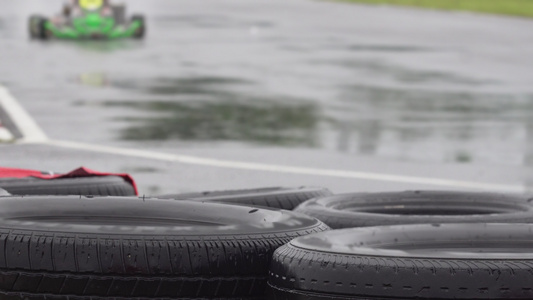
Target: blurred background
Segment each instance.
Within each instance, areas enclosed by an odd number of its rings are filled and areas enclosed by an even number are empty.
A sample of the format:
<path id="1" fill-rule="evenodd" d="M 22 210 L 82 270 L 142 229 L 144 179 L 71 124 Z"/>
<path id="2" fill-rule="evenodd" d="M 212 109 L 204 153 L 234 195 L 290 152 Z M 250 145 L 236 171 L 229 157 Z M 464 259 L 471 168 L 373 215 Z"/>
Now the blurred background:
<path id="1" fill-rule="evenodd" d="M 348 170 L 361 170 L 378 173 L 511 184 L 527 190 L 532 187 L 533 147 L 533 22 L 526 18 L 323 1 L 295 0 L 126 0 L 128 14 L 143 13 L 148 23 L 145 40 L 87 41 L 38 41 L 29 39 L 27 21 L 31 14 L 51 16 L 61 11 L 62 0 L 0 0 L 0 85 L 7 87 L 51 139 L 224 159 Z M 419 188 L 416 184 L 372 182 L 343 179 L 296 176 L 202 169 L 172 164 L 81 153 L 41 146 L 17 148 L 11 145 L 0 148 L 0 165 L 65 171 L 81 165 L 118 172 L 131 172 L 138 180 L 143 193 L 157 193 L 219 188 L 241 188 L 274 185 L 325 185 L 337 191 L 404 189 Z"/>

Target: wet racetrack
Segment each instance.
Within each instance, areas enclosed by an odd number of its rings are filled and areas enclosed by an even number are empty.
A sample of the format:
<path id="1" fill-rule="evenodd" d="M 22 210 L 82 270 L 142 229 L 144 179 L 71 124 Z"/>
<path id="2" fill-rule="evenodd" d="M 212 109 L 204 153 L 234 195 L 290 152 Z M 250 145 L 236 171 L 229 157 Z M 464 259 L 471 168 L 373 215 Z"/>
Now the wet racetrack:
<path id="1" fill-rule="evenodd" d="M 449 13 L 301 0 L 135 0 L 127 1 L 129 13 L 142 12 L 148 19 L 148 35 L 144 41 L 127 40 L 107 42 L 30 41 L 27 32 L 27 19 L 30 14 L 54 15 L 60 9 L 62 1 L 0 0 L 0 84 L 6 85 L 51 139 L 107 145 L 172 153 L 176 152 L 206 157 L 278 164 L 354 170 L 511 184 L 529 187 L 532 179 L 528 174 L 533 166 L 533 38 L 530 20 L 458 13 Z M 272 185 L 326 185 L 337 191 L 419 188 L 412 184 L 355 182 L 347 179 L 325 180 L 318 177 L 280 177 L 270 174 L 202 169 L 156 162 L 118 159 L 39 146 L 8 146 L 0 147 L 0 165 L 65 171 L 79 165 L 134 173 L 145 193 Z"/>

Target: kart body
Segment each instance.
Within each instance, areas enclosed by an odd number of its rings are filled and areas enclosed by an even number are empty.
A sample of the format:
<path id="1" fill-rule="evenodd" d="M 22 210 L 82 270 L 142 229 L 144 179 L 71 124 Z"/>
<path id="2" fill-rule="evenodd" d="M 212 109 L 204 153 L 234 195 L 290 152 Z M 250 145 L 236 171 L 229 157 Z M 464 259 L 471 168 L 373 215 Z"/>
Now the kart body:
<path id="1" fill-rule="evenodd" d="M 115 5 L 110 7 L 110 13 L 103 14 L 101 10 L 81 10 L 76 15 L 72 15 L 68 8 L 64 9 L 63 16 L 49 19 L 38 16 L 34 16 L 30 17 L 29 28 L 31 37 L 42 39 L 52 39 L 50 38 L 77 40 L 90 39 L 102 39 L 143 38 L 146 30 L 146 24 L 143 16 L 135 15 L 131 19 L 126 19 L 125 14 L 125 6 L 121 5 Z"/>

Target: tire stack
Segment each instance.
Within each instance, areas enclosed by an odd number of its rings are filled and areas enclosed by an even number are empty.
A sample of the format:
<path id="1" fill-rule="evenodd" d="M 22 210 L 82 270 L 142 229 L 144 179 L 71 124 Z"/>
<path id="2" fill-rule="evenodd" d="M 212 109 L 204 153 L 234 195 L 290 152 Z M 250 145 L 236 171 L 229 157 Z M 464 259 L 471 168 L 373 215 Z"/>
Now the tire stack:
<path id="1" fill-rule="evenodd" d="M 266 299 L 268 271 L 275 250 L 297 237 L 329 230 L 328 226 L 315 218 L 306 215 L 276 208 L 280 206 L 291 208 L 313 197 L 332 195 L 327 189 L 305 187 L 294 189 L 275 188 L 169 195 L 164 199 L 123 195 L 125 190 L 110 188 L 116 184 L 122 186 L 122 177 L 105 176 L 73 179 L 41 180 L 33 178 L 3 179 L 0 184 L 5 190 L 0 190 L 0 249 L 4 250 L 0 258 L 0 299 L 13 300 L 52 300 L 201 299 Z M 111 191 L 120 194 L 104 197 L 102 191 Z"/>
<path id="2" fill-rule="evenodd" d="M 325 300 L 340 299 L 379 300 L 394 299 L 533 299 L 533 207 L 526 197 L 490 193 L 436 192 L 366 193 L 335 195 L 325 188 L 272 188 L 180 194 L 152 197 L 131 197 L 131 190 L 111 187 L 124 186 L 124 177 L 106 176 L 99 178 L 63 178 L 53 183 L 33 178 L 0 180 L 0 228 L 0 291 L 0 300 L 120 300 L 225 299 Z"/>
<path id="3" fill-rule="evenodd" d="M 300 205 L 294 210 L 316 217 L 336 230 L 296 238 L 275 252 L 269 275 L 270 299 L 282 300 L 367 299 L 533 299 L 533 219 L 533 208 L 526 197 L 485 193 L 439 192 L 415 192 L 336 195 L 313 199 Z"/>

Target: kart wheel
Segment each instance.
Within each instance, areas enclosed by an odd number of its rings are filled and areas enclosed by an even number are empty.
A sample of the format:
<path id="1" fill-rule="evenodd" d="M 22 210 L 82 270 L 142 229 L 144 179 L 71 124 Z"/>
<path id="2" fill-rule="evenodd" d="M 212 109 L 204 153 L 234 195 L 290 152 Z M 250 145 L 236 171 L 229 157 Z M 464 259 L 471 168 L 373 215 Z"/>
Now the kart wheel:
<path id="1" fill-rule="evenodd" d="M 132 18 L 132 22 L 138 21 L 142 24 L 141 25 L 135 32 L 133 36 L 133 37 L 137 39 L 141 39 L 144 38 L 146 31 L 146 25 L 144 16 L 140 15 L 134 15 Z"/>
<path id="2" fill-rule="evenodd" d="M 54 36 L 53 32 L 50 30 L 45 28 L 45 24 L 43 21 L 43 37 L 41 37 L 45 40 L 47 40 L 53 38 Z"/>
<path id="3" fill-rule="evenodd" d="M 34 39 L 44 39 L 45 37 L 45 27 L 46 19 L 40 16 L 38 16 L 34 15 L 29 18 L 29 25 L 28 23 L 29 29 L 30 37 Z"/>
<path id="4" fill-rule="evenodd" d="M 127 23 L 126 16 L 126 6 L 123 4 L 120 4 L 116 5 L 112 5 L 111 7 L 113 12 L 113 16 L 115 20 L 115 24 L 121 25 L 125 25 L 123 24 Z"/>

